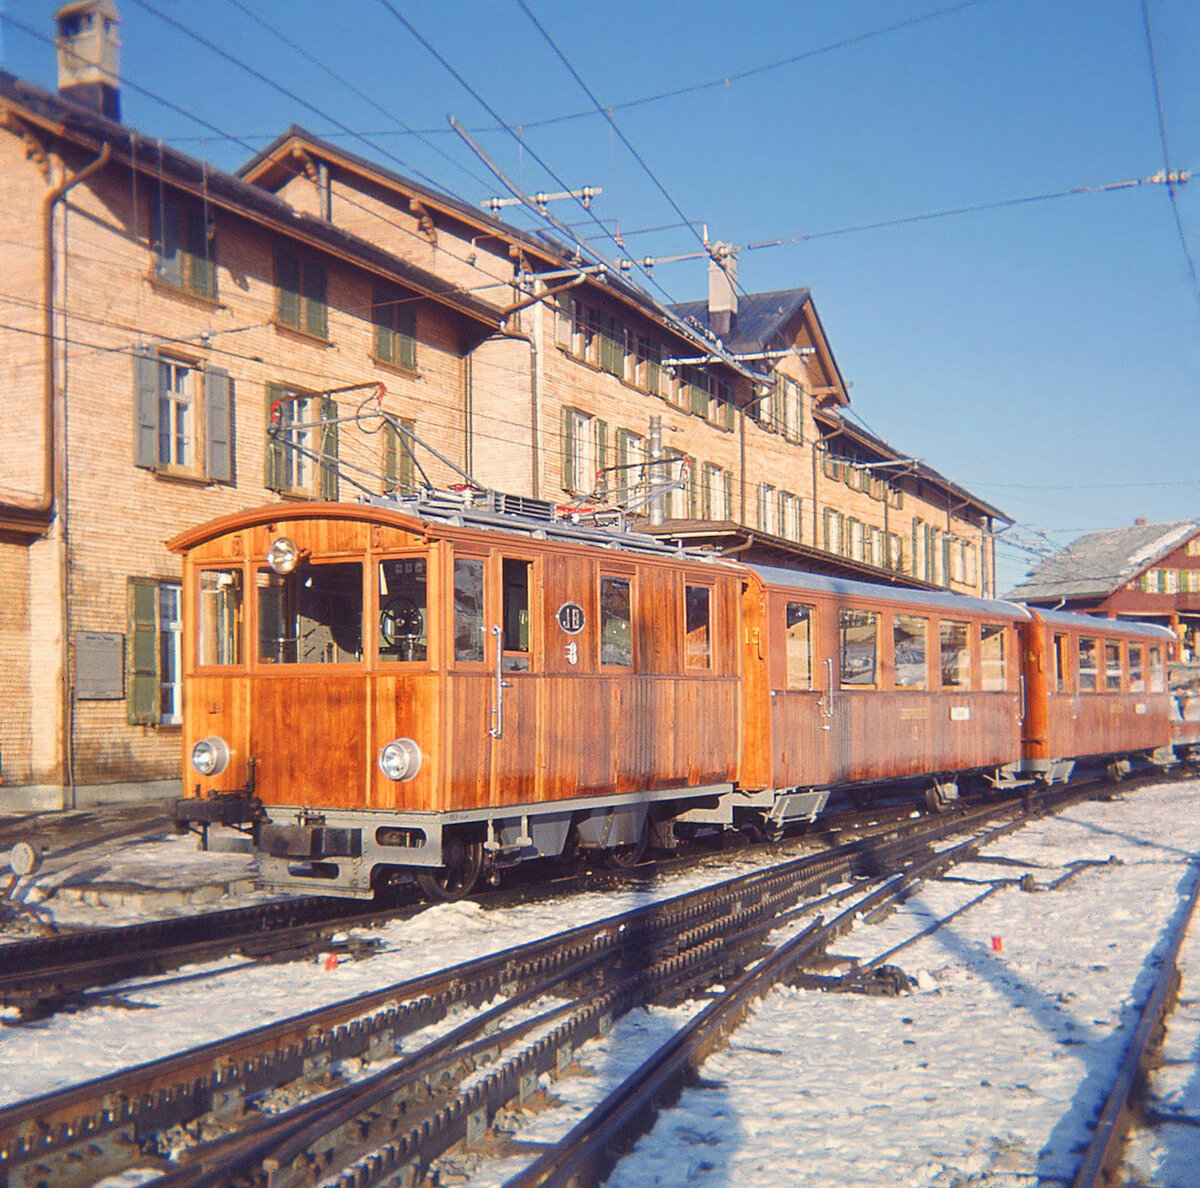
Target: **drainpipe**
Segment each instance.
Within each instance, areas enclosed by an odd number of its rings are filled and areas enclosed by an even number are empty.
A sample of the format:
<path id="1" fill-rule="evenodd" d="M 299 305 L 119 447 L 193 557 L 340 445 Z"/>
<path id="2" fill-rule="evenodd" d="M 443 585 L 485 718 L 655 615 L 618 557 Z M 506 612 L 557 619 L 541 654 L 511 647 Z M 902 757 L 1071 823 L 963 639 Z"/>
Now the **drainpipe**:
<path id="1" fill-rule="evenodd" d="M 66 178 L 46 192 L 42 200 L 42 256 L 43 350 L 43 457 L 41 495 L 32 503 L 8 502 L 0 503 L 0 523 L 10 519 L 22 526 L 44 520 L 47 527 L 53 518 L 56 473 L 54 436 L 55 424 L 54 410 L 55 392 L 54 281 L 53 237 L 55 207 L 71 188 L 85 180 L 105 165 L 111 157 L 111 145 L 105 141 L 97 158 L 72 177 Z"/>

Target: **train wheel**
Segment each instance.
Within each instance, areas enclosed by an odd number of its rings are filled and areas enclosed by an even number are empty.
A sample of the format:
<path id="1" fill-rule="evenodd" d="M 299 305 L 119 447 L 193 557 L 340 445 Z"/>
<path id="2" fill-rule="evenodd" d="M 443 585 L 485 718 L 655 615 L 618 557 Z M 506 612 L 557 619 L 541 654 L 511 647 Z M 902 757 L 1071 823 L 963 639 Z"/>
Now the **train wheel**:
<path id="1" fill-rule="evenodd" d="M 418 873 L 415 879 L 424 894 L 429 900 L 447 902 L 461 899 L 472 892 L 478 881 L 484 865 L 484 850 L 481 842 L 472 842 L 453 835 L 445 839 L 443 850 L 444 866 L 438 870 Z"/>
<path id="2" fill-rule="evenodd" d="M 637 841 L 630 844 L 609 848 L 604 851 L 604 860 L 609 869 L 626 870 L 636 866 L 644 856 L 649 842 L 649 818 L 644 824 Z"/>

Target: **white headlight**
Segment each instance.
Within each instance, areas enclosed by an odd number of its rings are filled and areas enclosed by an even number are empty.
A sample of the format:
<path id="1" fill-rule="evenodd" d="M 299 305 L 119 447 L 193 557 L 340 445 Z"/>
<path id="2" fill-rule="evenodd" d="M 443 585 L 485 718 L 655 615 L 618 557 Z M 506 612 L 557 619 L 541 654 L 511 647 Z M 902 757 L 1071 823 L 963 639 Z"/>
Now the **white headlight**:
<path id="1" fill-rule="evenodd" d="M 397 781 L 411 780 L 419 773 L 422 760 L 422 753 L 417 743 L 410 739 L 405 738 L 391 741 L 382 748 L 379 758 L 380 769 L 388 778 Z"/>
<path id="2" fill-rule="evenodd" d="M 266 556 L 267 563 L 272 570 L 278 574 L 285 575 L 292 572 L 297 566 L 299 559 L 299 549 L 294 541 L 286 537 L 281 537 L 272 542 Z"/>
<path id="3" fill-rule="evenodd" d="M 208 777 L 221 774 L 229 764 L 229 747 L 220 736 L 210 736 L 197 742 L 192 748 L 191 761 L 193 766 L 200 775 Z"/>

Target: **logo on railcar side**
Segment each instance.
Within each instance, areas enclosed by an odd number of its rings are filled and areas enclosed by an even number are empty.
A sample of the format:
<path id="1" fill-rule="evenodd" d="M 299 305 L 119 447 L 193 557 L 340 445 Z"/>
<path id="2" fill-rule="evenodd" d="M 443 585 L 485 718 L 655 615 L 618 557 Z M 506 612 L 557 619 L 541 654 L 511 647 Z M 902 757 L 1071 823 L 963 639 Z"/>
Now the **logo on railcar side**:
<path id="1" fill-rule="evenodd" d="M 574 635 L 582 631 L 586 623 L 586 616 L 583 607 L 574 602 L 566 602 L 557 609 L 556 618 L 562 631 L 567 634 Z"/>

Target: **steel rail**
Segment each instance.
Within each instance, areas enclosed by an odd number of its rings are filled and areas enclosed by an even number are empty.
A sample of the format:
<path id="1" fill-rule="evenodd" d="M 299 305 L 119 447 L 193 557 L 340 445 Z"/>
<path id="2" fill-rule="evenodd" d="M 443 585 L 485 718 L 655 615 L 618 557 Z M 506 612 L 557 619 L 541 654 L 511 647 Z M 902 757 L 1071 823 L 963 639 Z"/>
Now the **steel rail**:
<path id="1" fill-rule="evenodd" d="M 1072 1183 L 1072 1188 L 1093 1188 L 1107 1182 L 1120 1156 L 1122 1141 L 1132 1119 L 1133 1098 L 1147 1070 L 1152 1051 L 1160 1043 L 1165 1016 L 1170 1012 L 1180 981 L 1178 956 L 1200 897 L 1200 863 L 1193 859 L 1189 864 L 1189 889 L 1171 921 L 1155 984 L 1139 1012 L 1137 1023 L 1095 1125 L 1092 1136 Z"/>

